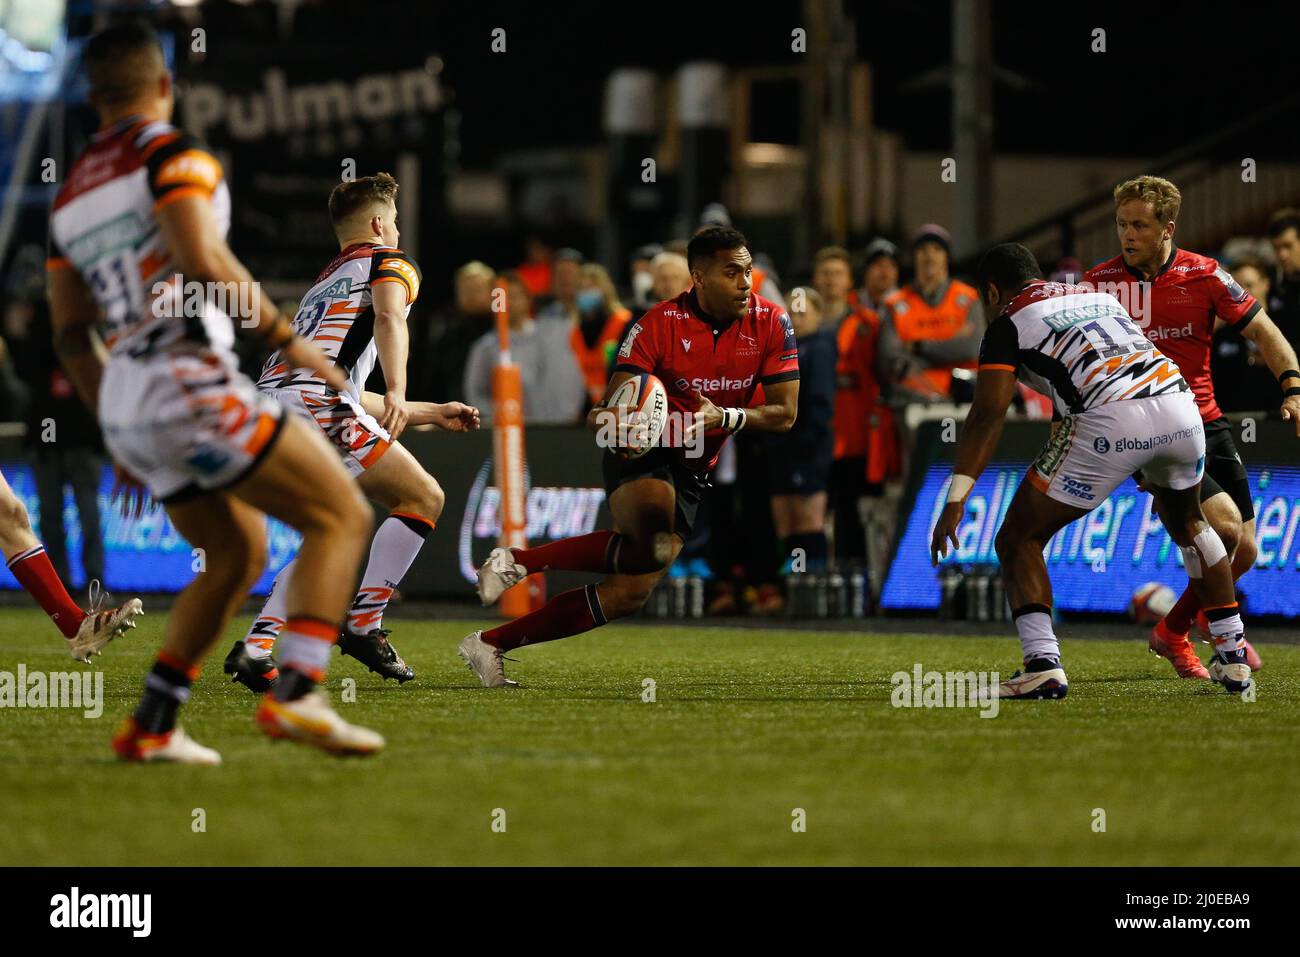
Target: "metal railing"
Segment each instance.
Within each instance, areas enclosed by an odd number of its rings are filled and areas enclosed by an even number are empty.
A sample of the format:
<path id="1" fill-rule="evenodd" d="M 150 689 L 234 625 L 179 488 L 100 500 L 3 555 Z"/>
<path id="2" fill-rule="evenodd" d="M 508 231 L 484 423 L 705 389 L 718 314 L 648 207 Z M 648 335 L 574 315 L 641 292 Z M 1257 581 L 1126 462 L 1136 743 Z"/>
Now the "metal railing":
<path id="1" fill-rule="evenodd" d="M 1176 240 L 1189 248 L 1210 252 L 1234 235 L 1261 235 L 1268 215 L 1278 208 L 1300 204 L 1300 151 L 1296 147 L 1295 131 L 1300 125 L 1300 94 L 1294 94 L 1260 111 L 1237 120 L 1192 143 L 1131 171 L 1131 175 L 1152 174 L 1173 180 L 1184 197 Z M 1026 244 L 1047 268 L 1066 255 L 1081 259 L 1085 268 L 1116 255 L 1112 185 L 997 240 Z M 1247 175 L 1246 160 L 1254 161 L 1253 175 Z M 974 257 L 963 265 L 968 269 L 974 266 Z"/>

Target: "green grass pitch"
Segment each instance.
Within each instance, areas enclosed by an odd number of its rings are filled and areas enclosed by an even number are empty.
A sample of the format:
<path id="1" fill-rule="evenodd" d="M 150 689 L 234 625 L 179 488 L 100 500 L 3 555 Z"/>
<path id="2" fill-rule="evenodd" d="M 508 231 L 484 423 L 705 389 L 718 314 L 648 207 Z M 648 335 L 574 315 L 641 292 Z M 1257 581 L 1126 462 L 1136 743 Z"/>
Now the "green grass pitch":
<path id="1" fill-rule="evenodd" d="M 81 865 L 672 865 L 1014 865 L 1294 865 L 1300 863 L 1300 769 L 1294 757 L 1300 718 L 1300 646 L 1264 645 L 1258 700 L 1248 704 L 1211 685 L 1177 680 L 1167 664 L 1146 653 L 1137 629 L 1116 625 L 1114 640 L 1062 640 L 1072 688 L 1065 702 L 1005 702 L 997 718 L 981 719 L 977 710 L 892 708 L 890 675 L 920 662 L 927 670 L 1014 669 L 1018 655 L 1014 637 L 870 635 L 697 627 L 609 627 L 585 636 L 518 652 L 509 668 L 527 687 L 491 691 L 480 688 L 454 653 L 467 622 L 395 620 L 394 641 L 419 676 L 405 687 L 379 681 L 351 659 L 335 660 L 328 691 L 344 715 L 385 733 L 389 749 L 375 758 L 339 760 L 301 746 L 263 739 L 251 724 L 254 696 L 219 673 L 228 642 L 220 645 L 181 720 L 195 738 L 223 752 L 221 768 L 128 766 L 113 759 L 107 742 L 119 718 L 131 709 L 159 638 L 163 613 L 155 612 L 95 664 L 105 672 L 105 715 L 94 721 L 73 710 L 0 710 L 0 864 Z M 0 609 L 0 671 L 77 669 L 37 611 Z M 356 703 L 339 703 L 343 678 L 356 681 Z M 655 702 L 641 700 L 645 678 L 655 680 Z M 793 830 L 794 809 L 804 809 L 806 831 Z M 1094 831 L 1095 808 L 1105 811 L 1105 832 Z M 495 809 L 504 809 L 505 831 L 493 830 Z M 202 809 L 206 830 L 194 831 L 195 809 Z"/>

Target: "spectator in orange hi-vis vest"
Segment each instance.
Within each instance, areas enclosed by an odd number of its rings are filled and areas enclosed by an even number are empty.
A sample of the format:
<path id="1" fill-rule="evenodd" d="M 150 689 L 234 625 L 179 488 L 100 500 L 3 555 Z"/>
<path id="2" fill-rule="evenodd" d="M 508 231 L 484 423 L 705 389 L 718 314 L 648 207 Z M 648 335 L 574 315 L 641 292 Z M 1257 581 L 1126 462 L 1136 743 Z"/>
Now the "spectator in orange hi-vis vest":
<path id="1" fill-rule="evenodd" d="M 878 370 L 893 399 L 931 401 L 949 399 L 953 369 L 975 369 L 985 323 L 976 289 L 949 276 L 950 236 L 942 227 L 930 223 L 917 231 L 912 242 L 914 277 L 901 289 L 887 297 L 881 309 Z"/>
<path id="2" fill-rule="evenodd" d="M 571 329 L 570 345 L 587 385 L 589 406 L 600 402 L 604 395 L 613 359 L 624 330 L 631 318 L 631 311 L 622 304 L 608 272 L 600 264 L 588 263 L 581 267 L 575 299 L 577 318 Z"/>
<path id="3" fill-rule="evenodd" d="M 532 235 L 525 239 L 525 258 L 515 271 L 525 286 L 531 298 L 549 295 L 551 291 L 552 277 L 552 249 L 540 236 Z"/>
<path id="4" fill-rule="evenodd" d="M 866 558 L 865 532 L 858 503 L 867 492 L 868 457 L 874 405 L 878 404 L 880 392 L 872 359 L 878 325 L 875 313 L 852 306 L 853 279 L 849 251 L 837 246 L 824 247 L 814 257 L 813 284 L 822 301 L 821 333 L 834 344 L 836 359 L 833 422 L 833 458 L 828 485 L 828 504 L 833 514 L 833 537 L 836 560 L 861 561 Z"/>
<path id="5" fill-rule="evenodd" d="M 850 295 L 863 318 L 867 333 L 867 340 L 861 356 L 850 357 L 843 348 L 847 366 L 839 371 L 842 388 L 853 388 L 859 381 L 866 394 L 867 409 L 866 440 L 866 495 L 882 495 L 884 482 L 901 476 L 901 455 L 892 410 L 884 401 L 876 364 L 880 325 L 879 316 L 884 300 L 897 290 L 901 264 L 897 245 L 879 236 L 870 242 L 864 251 L 862 268 L 863 286 Z"/>

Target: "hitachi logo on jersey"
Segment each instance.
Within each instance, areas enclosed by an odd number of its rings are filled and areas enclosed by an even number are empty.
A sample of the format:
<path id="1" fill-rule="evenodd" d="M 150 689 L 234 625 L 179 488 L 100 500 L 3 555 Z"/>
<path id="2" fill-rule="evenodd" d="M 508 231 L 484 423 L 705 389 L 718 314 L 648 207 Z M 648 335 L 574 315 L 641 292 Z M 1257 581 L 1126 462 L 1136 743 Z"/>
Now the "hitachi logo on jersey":
<path id="1" fill-rule="evenodd" d="M 1193 327 L 1190 321 L 1186 326 L 1171 328 L 1158 327 L 1147 330 L 1146 335 L 1148 339 L 1155 341 L 1174 338 L 1189 337 L 1193 335 Z"/>
<path id="2" fill-rule="evenodd" d="M 711 379 L 696 378 L 689 381 L 692 389 L 702 392 L 736 390 L 748 388 L 752 385 L 754 378 L 752 374 L 744 379 L 717 378 Z"/>

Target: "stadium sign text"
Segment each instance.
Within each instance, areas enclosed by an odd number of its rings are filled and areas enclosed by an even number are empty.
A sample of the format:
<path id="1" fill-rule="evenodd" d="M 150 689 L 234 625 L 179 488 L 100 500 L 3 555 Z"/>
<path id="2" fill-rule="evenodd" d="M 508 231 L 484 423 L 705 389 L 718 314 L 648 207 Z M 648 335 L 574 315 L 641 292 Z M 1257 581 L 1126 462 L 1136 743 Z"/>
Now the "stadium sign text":
<path id="1" fill-rule="evenodd" d="M 210 128 L 224 125 L 232 140 L 247 141 L 326 128 L 358 121 L 373 122 L 438 110 L 444 99 L 437 74 L 422 66 L 413 69 L 362 76 L 354 79 L 290 85 L 283 70 L 269 68 L 262 73 L 262 89 L 245 94 L 226 93 L 219 84 L 195 83 L 184 97 L 186 125 L 200 140 L 210 135 Z"/>

